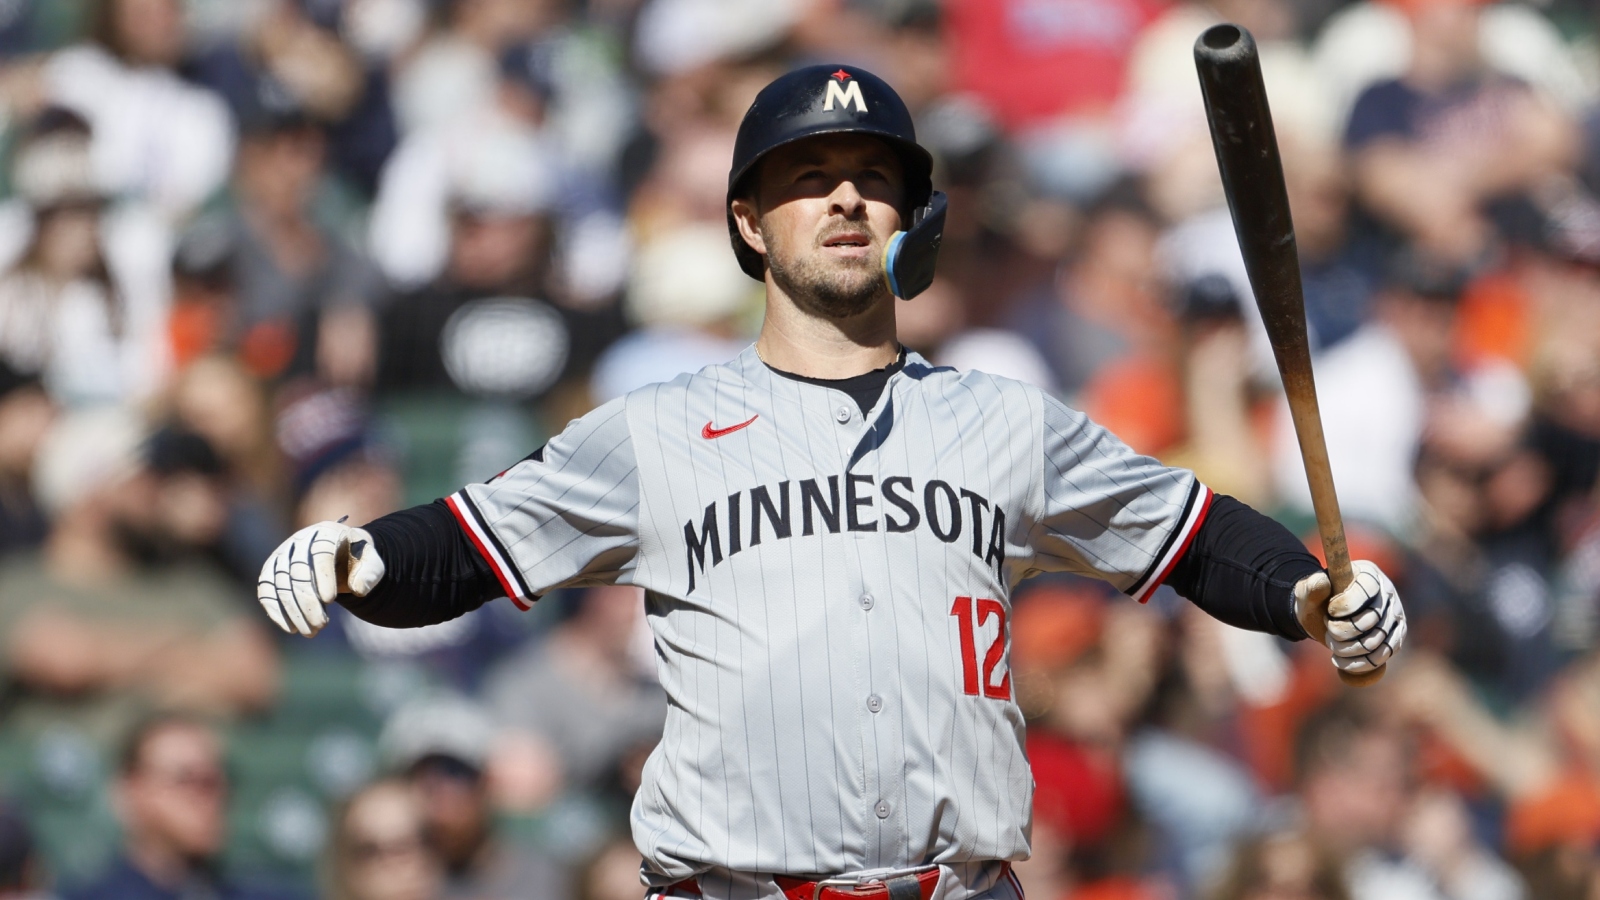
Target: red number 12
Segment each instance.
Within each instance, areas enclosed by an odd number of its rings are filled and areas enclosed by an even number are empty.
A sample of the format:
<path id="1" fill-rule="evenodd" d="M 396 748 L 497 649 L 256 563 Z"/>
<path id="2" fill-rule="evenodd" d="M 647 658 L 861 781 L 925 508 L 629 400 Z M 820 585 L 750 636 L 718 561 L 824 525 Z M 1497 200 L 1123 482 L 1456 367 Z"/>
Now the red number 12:
<path id="1" fill-rule="evenodd" d="M 993 683 L 994 671 L 1003 657 L 1007 636 L 1007 617 L 1004 607 L 997 600 L 981 598 L 976 601 L 976 625 L 974 621 L 974 598 L 963 596 L 956 598 L 950 614 L 958 619 L 963 669 L 963 689 L 966 694 L 976 696 L 982 691 L 982 695 L 992 699 L 1009 700 L 1011 696 L 1009 671 L 1005 672 L 999 684 Z M 976 628 L 984 625 L 992 615 L 997 617 L 999 627 L 995 638 L 985 653 L 981 680 L 977 664 Z"/>

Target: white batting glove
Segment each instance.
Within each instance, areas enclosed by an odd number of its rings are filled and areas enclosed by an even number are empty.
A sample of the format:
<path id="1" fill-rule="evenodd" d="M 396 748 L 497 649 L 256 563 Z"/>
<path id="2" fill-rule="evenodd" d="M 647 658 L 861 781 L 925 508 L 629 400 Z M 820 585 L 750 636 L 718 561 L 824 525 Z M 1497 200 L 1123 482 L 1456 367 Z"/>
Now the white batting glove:
<path id="1" fill-rule="evenodd" d="M 1352 562 L 1354 578 L 1346 590 L 1328 600 L 1331 584 L 1327 573 L 1320 571 L 1306 577 L 1294 586 L 1295 613 L 1318 608 L 1326 599 L 1327 607 L 1325 644 L 1333 652 L 1333 663 L 1338 669 L 1355 673 L 1369 672 L 1383 665 L 1403 644 L 1407 628 L 1403 607 L 1392 582 L 1374 563 L 1364 560 Z"/>
<path id="2" fill-rule="evenodd" d="M 370 534 L 363 529 L 340 522 L 324 522 L 301 529 L 285 541 L 265 562 L 258 581 L 258 600 L 274 623 L 285 632 L 313 636 L 328 623 L 325 608 L 342 590 L 363 597 L 382 579 L 386 567 L 375 549 Z M 346 569 L 341 583 L 340 568 Z"/>

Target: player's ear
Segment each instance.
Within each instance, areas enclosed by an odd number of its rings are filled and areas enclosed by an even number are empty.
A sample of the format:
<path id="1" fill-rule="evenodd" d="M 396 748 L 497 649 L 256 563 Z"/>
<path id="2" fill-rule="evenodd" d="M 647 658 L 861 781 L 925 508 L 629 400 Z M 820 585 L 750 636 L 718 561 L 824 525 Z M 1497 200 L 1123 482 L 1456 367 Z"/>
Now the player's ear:
<path id="1" fill-rule="evenodd" d="M 730 209 L 735 223 L 742 238 L 748 246 L 761 255 L 766 256 L 766 247 L 759 228 L 759 214 L 755 203 L 747 198 L 736 198 L 731 201 Z"/>

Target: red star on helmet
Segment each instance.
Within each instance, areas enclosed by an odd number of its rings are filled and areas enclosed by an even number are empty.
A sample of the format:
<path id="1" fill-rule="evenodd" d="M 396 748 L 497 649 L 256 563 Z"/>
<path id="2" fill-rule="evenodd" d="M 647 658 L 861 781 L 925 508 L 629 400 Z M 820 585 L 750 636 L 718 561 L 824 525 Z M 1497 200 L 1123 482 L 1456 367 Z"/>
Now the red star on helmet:
<path id="1" fill-rule="evenodd" d="M 849 73 L 841 68 L 841 69 L 833 73 L 832 76 L 841 82 L 847 78 L 851 77 Z"/>

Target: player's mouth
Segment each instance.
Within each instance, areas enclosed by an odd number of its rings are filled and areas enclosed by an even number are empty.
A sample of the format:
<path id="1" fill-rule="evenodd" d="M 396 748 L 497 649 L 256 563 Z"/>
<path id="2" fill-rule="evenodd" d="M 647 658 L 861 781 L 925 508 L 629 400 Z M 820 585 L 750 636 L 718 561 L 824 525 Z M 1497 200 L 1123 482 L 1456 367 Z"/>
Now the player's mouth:
<path id="1" fill-rule="evenodd" d="M 873 254 L 873 241 L 870 235 L 864 231 L 851 230 L 837 233 L 824 238 L 821 246 L 833 256 L 848 259 L 865 258 Z"/>

